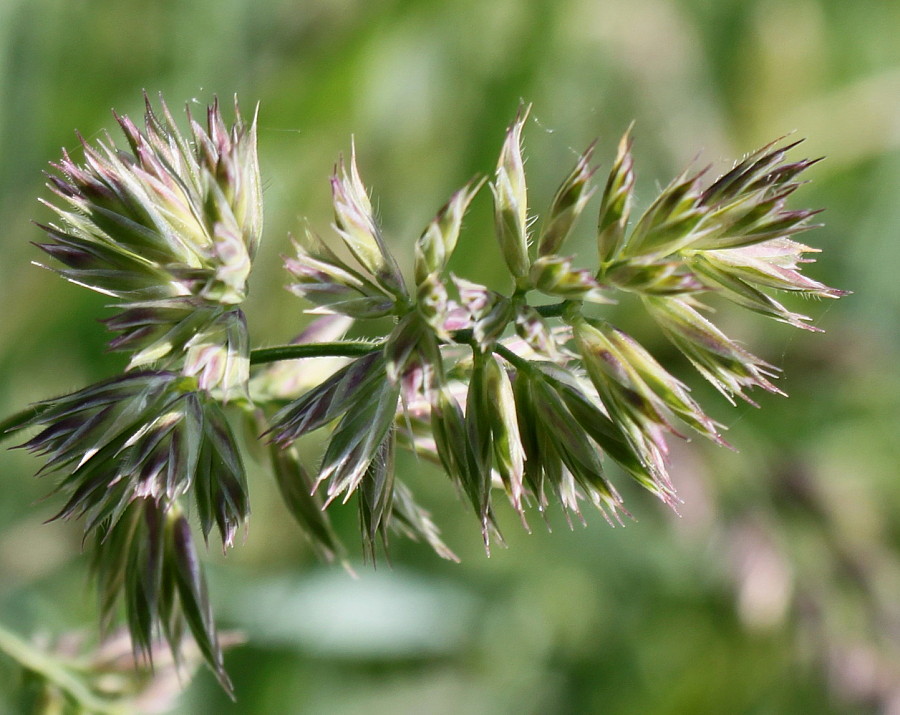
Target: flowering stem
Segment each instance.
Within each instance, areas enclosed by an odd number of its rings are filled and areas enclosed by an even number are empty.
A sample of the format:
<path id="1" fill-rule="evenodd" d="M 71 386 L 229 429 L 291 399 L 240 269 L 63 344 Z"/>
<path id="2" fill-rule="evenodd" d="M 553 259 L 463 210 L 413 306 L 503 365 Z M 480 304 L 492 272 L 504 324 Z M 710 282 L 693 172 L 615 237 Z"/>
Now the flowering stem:
<path id="1" fill-rule="evenodd" d="M 309 343 L 276 346 L 252 350 L 250 356 L 251 366 L 286 360 L 325 357 L 361 357 L 385 347 L 382 342 L 339 341 L 335 342 Z M 20 411 L 0 421 L 0 441 L 16 432 L 45 409 L 45 405 L 37 404 Z M 545 315 L 556 315 L 566 303 L 544 306 L 537 309 Z M 454 342 L 468 342 L 471 338 L 471 330 L 461 330 L 453 334 Z"/>
<path id="2" fill-rule="evenodd" d="M 570 301 L 566 300 L 558 303 L 538 306 L 535 306 L 535 310 L 543 317 L 560 317 Z"/>
<path id="3" fill-rule="evenodd" d="M 251 351 L 250 358 L 251 365 L 255 365 L 288 360 L 324 357 L 361 357 L 384 348 L 385 342 L 338 341 L 332 342 L 294 344 L 255 349 Z M 453 332 L 451 336 L 454 343 L 467 344 L 472 340 L 472 329 L 464 329 Z M 31 416 L 30 411 L 9 417 L 6 422 L 0 424 L 0 430 L 6 423 L 18 419 L 24 421 Z M 562 304 L 547 307 L 558 310 Z"/>
<path id="4" fill-rule="evenodd" d="M 527 373 L 532 372 L 533 368 L 529 363 L 529 361 L 517 355 L 502 344 L 497 343 L 492 348 L 493 352 L 502 357 L 517 369 Z"/>
<path id="5" fill-rule="evenodd" d="M 311 343 L 261 348 L 251 351 L 250 362 L 254 365 L 294 359 L 322 357 L 359 357 L 383 348 L 383 343 L 355 342 L 333 342 L 329 343 Z M 30 406 L 5 418 L 0 421 L 0 442 L 16 433 L 50 406 L 38 403 Z"/>
<path id="6" fill-rule="evenodd" d="M 323 357 L 361 357 L 384 347 L 384 342 L 338 341 L 334 342 L 308 343 L 276 346 L 252 350 L 250 356 L 250 365 L 256 365 L 286 360 Z M 45 409 L 45 405 L 37 404 L 20 411 L 0 421 L 0 442 L 16 432 Z M 534 308 L 544 317 L 561 316 L 571 301 L 563 301 L 559 303 L 540 306 Z M 501 345 L 496 345 L 494 351 L 519 368 L 528 368 L 526 363 Z M 471 341 L 471 330 L 460 330 L 453 334 L 453 342 L 464 343 Z"/>
<path id="7" fill-rule="evenodd" d="M 355 342 L 339 342 L 324 343 L 307 343 L 255 349 L 251 352 L 250 361 L 252 365 L 295 359 L 323 357 L 361 357 L 384 347 L 383 343 Z"/>
<path id="8" fill-rule="evenodd" d="M 350 342 L 339 341 L 335 342 L 294 344 L 254 349 L 250 355 L 251 365 L 261 364 L 287 360 L 322 357 L 361 357 L 384 347 L 384 342 Z M 561 316 L 571 301 L 566 300 L 558 303 L 539 306 L 534 308 L 542 317 L 557 317 Z M 454 342 L 467 342 L 472 332 L 463 330 L 453 334 Z"/>

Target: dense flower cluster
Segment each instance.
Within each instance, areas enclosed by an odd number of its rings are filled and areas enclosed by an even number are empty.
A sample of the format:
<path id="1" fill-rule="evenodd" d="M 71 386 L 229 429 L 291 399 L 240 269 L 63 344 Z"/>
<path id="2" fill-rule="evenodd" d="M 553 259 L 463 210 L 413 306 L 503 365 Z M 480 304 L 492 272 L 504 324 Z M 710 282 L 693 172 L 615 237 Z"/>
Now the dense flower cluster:
<path id="1" fill-rule="evenodd" d="M 227 547 L 250 512 L 241 450 L 222 409 L 227 403 L 252 413 L 269 443 L 269 464 L 286 503 L 320 555 L 330 560 L 346 554 L 325 512 L 335 499 L 357 500 L 364 553 L 371 560 L 392 531 L 425 541 L 445 558 L 455 558 L 394 468 L 396 449 L 409 449 L 440 466 L 474 509 L 487 547 L 499 535 L 495 496 L 503 493 L 527 527 L 529 514 L 557 504 L 570 516 L 591 502 L 611 521 L 625 513 L 609 462 L 671 506 L 678 500 L 668 472 L 667 439 L 690 430 L 723 445 L 722 427 L 707 415 L 686 386 L 629 333 L 602 316 L 618 291 L 635 295 L 675 348 L 730 401 L 755 387 L 774 392 L 776 369 L 737 344 L 703 314 L 708 293 L 793 326 L 812 330 L 808 317 L 791 311 L 770 295 L 775 290 L 831 299 L 843 294 L 799 273 L 810 248 L 794 240 L 815 212 L 785 208 L 810 160 L 785 163 L 786 146 L 765 146 L 707 185 L 700 176 L 678 176 L 638 218 L 632 220 L 634 175 L 629 132 L 623 137 L 603 190 L 594 187 L 593 145 L 579 157 L 539 223 L 529 203 L 521 140 L 528 113 L 523 109 L 509 128 L 492 181 L 473 180 L 454 193 L 415 242 L 412 276 L 404 276 L 375 217 L 354 156 L 339 163 L 331 182 L 338 251 L 309 229 L 285 260 L 290 290 L 323 315 L 294 344 L 250 352 L 241 304 L 263 225 L 254 122 L 226 128 L 217 104 L 210 107 L 205 127 L 190 119 L 190 135 L 180 134 L 166 106 L 157 114 L 148 103 L 144 130 L 118 117 L 129 148 L 118 150 L 108 138 L 84 147 L 83 165 L 65 154 L 50 179 L 60 223 L 42 227 L 51 239 L 40 246 L 61 264 L 63 277 L 119 300 L 120 312 L 105 322 L 117 334 L 110 347 L 131 354 L 125 374 L 35 406 L 33 416 L 14 425 L 42 428 L 23 446 L 46 457 L 44 472 L 57 472 L 66 502 L 57 516 L 82 518 L 94 545 L 94 564 L 106 618 L 123 595 L 134 647 L 148 657 L 161 634 L 177 655 L 185 624 L 225 688 L 228 683 L 186 509 L 195 513 L 205 540 L 215 526 Z M 505 294 L 448 272 L 467 209 L 486 182 L 494 198 L 494 229 L 512 288 Z M 564 246 L 593 195 L 600 197 L 594 266 L 578 267 Z M 297 440 L 316 430 L 330 431 L 315 475 Z M 326 376 L 313 377 L 302 357 L 349 357 Z M 370 342 L 343 338 L 356 322 L 379 328 L 390 322 L 381 339 Z M 249 381 L 250 365 L 278 361 L 258 372 Z"/>
<path id="2" fill-rule="evenodd" d="M 49 205 L 62 221 L 42 227 L 51 240 L 39 247 L 64 266 L 57 271 L 70 281 L 115 298 L 122 310 L 104 322 L 118 334 L 109 347 L 131 354 L 126 374 L 38 405 L 31 423 L 43 429 L 23 446 L 48 458 L 43 470 L 63 473 L 58 489 L 69 499 L 57 517 L 84 517 L 86 532 L 96 534 L 96 566 L 104 613 L 110 616 L 122 591 L 135 649 L 149 657 L 153 640 L 161 631 L 177 655 L 185 623 L 224 686 L 229 689 L 199 564 L 180 502 L 190 496 L 205 539 L 215 524 L 226 547 L 250 513 L 242 456 L 220 404 L 248 400 L 249 350 L 245 317 L 239 307 L 246 295 L 250 266 L 262 232 L 262 206 L 254 124 L 245 125 L 236 106 L 237 124 L 227 129 L 217 103 L 208 108 L 205 127 L 189 116 L 190 135 L 181 134 L 164 102 L 158 114 L 148 101 L 143 132 L 128 117 L 117 117 L 129 150 L 118 149 L 109 136 L 93 145 L 83 142 L 84 164 L 79 164 L 65 152 L 48 184 L 60 201 Z"/>
<path id="3" fill-rule="evenodd" d="M 627 332 L 597 317 L 590 304 L 609 303 L 616 289 L 636 294 L 673 345 L 722 393 L 751 401 L 745 391 L 756 386 L 773 392 L 776 369 L 731 340 L 701 313 L 704 294 L 714 292 L 733 302 L 795 326 L 811 329 L 805 316 L 791 312 L 765 291 L 780 290 L 833 299 L 843 293 L 803 276 L 798 268 L 809 248 L 789 237 L 805 229 L 814 211 L 787 211 L 784 200 L 797 188 L 796 176 L 814 162 L 783 163 L 788 147 L 765 147 L 704 188 L 698 175 L 674 180 L 633 224 L 629 224 L 634 182 L 630 135 L 624 136 L 601 198 L 597 237 L 598 269 L 576 268 L 564 244 L 593 193 L 592 144 L 561 184 L 538 231 L 533 231 L 521 145 L 526 109 L 509 128 L 490 187 L 494 198 L 495 231 L 514 290 L 507 296 L 446 272 L 447 263 L 458 242 L 462 217 L 482 182 L 472 181 L 452 196 L 415 243 L 414 283 L 406 287 L 374 217 L 353 156 L 332 180 L 336 233 L 359 265 L 350 265 L 311 233 L 286 262 L 292 291 L 317 305 L 313 312 L 341 314 L 359 321 L 394 315 L 397 326 L 383 342 L 274 415 L 271 435 L 282 447 L 341 417 L 327 447 L 316 484 L 324 484 L 327 499 L 377 487 L 377 517 L 386 522 L 391 513 L 384 468 L 398 440 L 439 463 L 475 508 L 487 543 L 496 531 L 493 498 L 497 486 L 524 517 L 529 504 L 543 510 L 552 500 L 576 515 L 584 498 L 615 519 L 624 508 L 604 465 L 604 454 L 666 503 L 677 502 L 668 473 L 666 435 L 682 436 L 683 425 L 723 445 L 721 429 L 689 394 L 689 390 Z M 421 425 L 405 439 L 403 414 Z M 550 305 L 529 302 L 532 293 L 560 301 Z"/>

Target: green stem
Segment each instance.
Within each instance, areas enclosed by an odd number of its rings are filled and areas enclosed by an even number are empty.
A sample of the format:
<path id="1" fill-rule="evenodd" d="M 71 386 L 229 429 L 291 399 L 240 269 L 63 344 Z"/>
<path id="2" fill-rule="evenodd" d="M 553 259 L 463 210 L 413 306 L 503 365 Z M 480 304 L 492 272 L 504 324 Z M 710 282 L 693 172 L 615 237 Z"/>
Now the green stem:
<path id="1" fill-rule="evenodd" d="M 471 329 L 462 329 L 453 332 L 450 337 L 454 343 L 472 345 L 474 331 Z"/>
<path id="2" fill-rule="evenodd" d="M 501 344 L 495 343 L 492 349 L 494 353 L 501 356 L 518 370 L 525 372 L 530 372 L 533 368 L 526 359 L 519 356 Z"/>
<path id="3" fill-rule="evenodd" d="M 250 365 L 255 365 L 287 360 L 326 357 L 361 357 L 384 348 L 384 342 L 373 343 L 354 341 L 339 341 L 326 343 L 309 343 L 277 346 L 252 350 L 250 356 Z M 459 330 L 452 334 L 453 341 L 457 343 L 467 343 L 471 340 L 472 330 Z M 17 415 L 6 421 L 12 421 Z"/>
<path id="4" fill-rule="evenodd" d="M 114 714 L 121 714 L 125 712 L 124 708 L 100 697 L 92 691 L 88 685 L 65 667 L 61 662 L 27 642 L 8 630 L 0 624 L 0 651 L 5 653 L 24 668 L 41 676 L 69 694 L 77 702 L 92 712 Z"/>
<path id="5" fill-rule="evenodd" d="M 326 343 L 310 343 L 278 346 L 253 350 L 250 355 L 250 363 L 254 365 L 286 360 L 322 357 L 361 357 L 384 347 L 383 343 L 349 342 L 339 342 Z"/>
<path id="6" fill-rule="evenodd" d="M 252 350 L 250 356 L 250 365 L 256 365 L 286 360 L 326 357 L 362 357 L 384 347 L 384 342 L 373 343 L 354 341 L 339 341 L 322 343 L 309 343 L 277 346 Z M 0 441 L 13 434 L 48 407 L 40 404 L 31 406 L 0 421 Z M 536 307 L 537 312 L 544 317 L 560 317 L 571 301 L 563 301 L 559 303 L 545 305 Z M 471 330 L 456 331 L 453 337 L 455 342 L 464 343 L 471 341 Z"/>
<path id="7" fill-rule="evenodd" d="M 566 300 L 559 303 L 537 306 L 535 306 L 535 310 L 543 317 L 561 317 L 566 307 L 571 301 Z"/>

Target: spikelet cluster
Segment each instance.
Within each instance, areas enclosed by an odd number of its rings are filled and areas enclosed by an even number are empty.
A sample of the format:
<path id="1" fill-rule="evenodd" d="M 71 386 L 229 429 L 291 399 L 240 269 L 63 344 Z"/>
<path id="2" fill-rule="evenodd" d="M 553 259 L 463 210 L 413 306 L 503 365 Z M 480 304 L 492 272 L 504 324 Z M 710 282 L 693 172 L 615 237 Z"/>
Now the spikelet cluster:
<path id="1" fill-rule="evenodd" d="M 614 524 L 627 514 L 616 484 L 624 475 L 673 507 L 679 502 L 669 471 L 669 441 L 695 433 L 724 446 L 723 429 L 692 396 L 688 384 L 605 312 L 619 294 L 632 294 L 676 350 L 728 400 L 750 402 L 754 388 L 776 393 L 777 369 L 733 340 L 707 316 L 710 295 L 788 325 L 814 331 L 810 318 L 787 307 L 778 294 L 835 299 L 844 294 L 800 272 L 813 249 L 796 240 L 817 212 L 786 207 L 802 173 L 816 162 L 785 160 L 794 145 L 775 143 L 749 155 L 715 180 L 685 173 L 675 179 L 640 214 L 635 209 L 631 132 L 625 132 L 603 185 L 595 183 L 594 144 L 578 157 L 541 217 L 531 207 L 521 143 L 529 111 L 523 108 L 508 129 L 491 178 L 474 178 L 454 193 L 414 241 L 411 270 L 405 276 L 377 220 L 353 150 L 331 176 L 334 221 L 329 241 L 307 228 L 285 260 L 289 289 L 320 317 L 292 345 L 251 353 L 242 305 L 263 227 L 255 122 L 226 126 L 217 103 L 209 107 L 204 125 L 188 116 L 189 131 L 182 134 L 164 103 L 155 111 L 149 100 L 143 127 L 117 116 L 126 143 L 118 148 L 110 137 L 82 145 L 83 160 L 66 153 L 48 177 L 57 221 L 41 226 L 49 239 L 40 245 L 63 278 L 111 297 L 118 312 L 105 322 L 116 335 L 109 346 L 130 356 L 124 374 L 34 406 L 34 417 L 14 426 L 40 428 L 23 446 L 47 459 L 41 472 L 55 474 L 65 502 L 56 517 L 83 519 L 107 620 L 123 599 L 134 650 L 148 659 L 161 636 L 177 656 L 186 631 L 225 688 L 230 688 L 187 513 L 195 514 L 205 541 L 215 528 L 226 548 L 249 517 L 249 500 L 242 455 L 223 408 L 231 403 L 252 412 L 268 445 L 267 460 L 285 503 L 322 558 L 342 560 L 347 552 L 327 518 L 330 503 L 356 499 L 364 555 L 372 561 L 394 533 L 424 541 L 444 558 L 455 559 L 430 516 L 395 472 L 397 450 L 408 450 L 440 467 L 475 514 L 486 548 L 500 540 L 497 505 L 505 499 L 525 524 L 557 505 L 570 521 L 589 503 Z M 464 243 L 464 216 L 486 183 L 493 198 L 493 230 L 508 278 L 508 291 L 488 287 L 449 272 L 451 257 Z M 595 256 L 582 266 L 565 247 L 594 197 L 598 198 Z M 305 435 L 326 432 L 324 452 L 312 470 Z M 350 357 L 325 374 L 299 357 Z M 250 362 L 268 362 L 273 351 L 287 360 L 250 375 Z M 381 339 L 345 338 L 352 329 Z"/>
<path id="2" fill-rule="evenodd" d="M 249 351 L 246 322 L 240 307 L 262 231 L 262 207 L 254 122 L 245 125 L 235 105 L 236 123 L 228 129 L 217 102 L 208 108 L 203 125 L 188 114 L 189 131 L 182 134 L 164 102 L 156 111 L 148 98 L 143 129 L 126 116 L 116 116 L 126 143 L 118 147 L 108 135 L 92 144 L 82 140 L 81 161 L 66 152 L 47 177 L 56 199 L 46 203 L 55 213 L 58 221 L 41 226 L 49 240 L 38 245 L 59 265 L 53 269 L 68 280 L 113 298 L 118 312 L 104 323 L 116 334 L 109 347 L 130 355 L 125 374 L 38 405 L 32 423 L 42 429 L 22 446 L 47 458 L 42 472 L 61 475 L 57 488 L 67 499 L 57 518 L 81 518 L 95 546 L 95 562 L 104 614 L 110 616 L 122 594 L 135 650 L 149 659 L 155 638 L 164 636 L 177 655 L 186 628 L 225 687 L 229 689 L 203 579 L 182 503 L 196 512 L 205 540 L 215 526 L 226 548 L 250 513 L 242 456 L 221 406 L 230 401 L 248 401 Z"/>
<path id="3" fill-rule="evenodd" d="M 525 522 L 530 507 L 542 512 L 553 502 L 578 516 L 583 500 L 595 505 L 612 521 L 625 512 L 607 465 L 611 462 L 670 506 L 678 501 L 669 473 L 667 440 L 694 432 L 723 445 L 722 429 L 690 395 L 690 389 L 624 329 L 596 316 L 621 291 L 635 294 L 672 344 L 727 398 L 751 401 L 751 387 L 775 392 L 776 369 L 729 338 L 703 314 L 705 296 L 714 293 L 738 305 L 797 327 L 814 331 L 807 316 L 789 310 L 772 295 L 779 291 L 833 299 L 843 294 L 800 273 L 810 249 L 793 237 L 808 228 L 815 211 L 786 209 L 786 201 L 798 185 L 797 177 L 815 161 L 785 162 L 789 146 L 770 145 L 750 155 L 712 183 L 686 173 L 669 184 L 642 214 L 632 219 L 634 180 L 630 130 L 623 138 L 602 191 L 593 185 L 592 144 L 563 180 L 541 221 L 530 210 L 521 139 L 529 111 L 523 109 L 509 128 L 490 185 L 494 203 L 495 233 L 513 290 L 506 295 L 447 272 L 448 262 L 458 243 L 465 211 L 485 181 L 473 180 L 452 196 L 415 242 L 413 280 L 406 285 L 381 233 L 352 154 L 349 168 L 341 162 L 332 181 L 336 233 L 351 258 L 346 260 L 310 231 L 286 262 L 293 292 L 314 304 L 311 312 L 341 315 L 360 322 L 392 316 L 396 327 L 382 342 L 276 413 L 269 433 L 275 445 L 286 449 L 307 433 L 335 423 L 313 489 L 321 489 L 324 502 L 358 493 L 365 551 L 374 555 L 376 535 L 385 541 L 398 486 L 391 472 L 397 443 L 437 462 L 473 507 L 487 544 L 500 537 L 495 516 L 495 493 L 503 491 Z M 579 267 L 565 251 L 566 242 L 593 195 L 600 194 L 595 266 Z"/>

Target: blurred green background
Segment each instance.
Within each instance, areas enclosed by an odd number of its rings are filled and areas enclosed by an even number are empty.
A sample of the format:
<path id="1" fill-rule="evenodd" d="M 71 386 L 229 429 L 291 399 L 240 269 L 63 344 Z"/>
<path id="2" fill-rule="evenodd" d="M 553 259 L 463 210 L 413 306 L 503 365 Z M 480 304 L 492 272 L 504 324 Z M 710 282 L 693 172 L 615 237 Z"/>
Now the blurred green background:
<path id="1" fill-rule="evenodd" d="M 222 627 L 242 630 L 250 641 L 227 655 L 239 702 L 230 704 L 203 671 L 175 708 L 179 713 L 900 713 L 900 373 L 900 200 L 900 4 L 894 0 L 268 0 L 0 0 L 0 415 L 115 373 L 125 361 L 105 352 L 104 300 L 30 265 L 40 233 L 29 221 L 48 219 L 41 171 L 82 133 L 89 139 L 114 126 L 110 110 L 141 115 L 143 89 L 199 111 L 213 96 L 239 95 L 246 113 L 260 103 L 259 140 L 268 222 L 247 310 L 254 346 L 286 342 L 306 324 L 298 302 L 284 290 L 280 256 L 303 215 L 324 232 L 330 218 L 328 174 L 354 135 L 361 169 L 395 249 L 403 256 L 434 211 L 471 175 L 490 172 L 520 100 L 534 103 L 525 138 L 533 205 L 540 211 L 583 147 L 598 137 L 602 177 L 619 137 L 633 119 L 639 204 L 690 162 L 724 172 L 732 160 L 789 131 L 808 138 L 793 156 L 827 156 L 792 200 L 794 207 L 826 207 L 825 227 L 804 237 L 823 251 L 809 275 L 855 293 L 842 301 L 804 305 L 825 335 L 802 334 L 758 317 L 721 313 L 724 328 L 785 372 L 779 384 L 791 397 L 760 396 L 762 410 L 731 406 L 686 375 L 739 453 L 696 442 L 674 445 L 673 478 L 685 503 L 678 518 L 647 495 L 625 488 L 636 521 L 612 530 L 594 513 L 572 531 L 559 519 L 526 535 L 505 512 L 507 547 L 485 557 L 475 519 L 435 470 L 406 458 L 400 464 L 463 563 L 443 563 L 424 546 L 395 541 L 392 568 L 359 566 L 360 578 L 317 564 L 264 472 L 253 473 L 253 515 L 248 539 L 224 559 L 211 549 L 213 600 Z M 42 524 L 55 511 L 28 455 L 2 450 L 0 465 L 0 622 L 25 636 L 52 638 L 72 629 L 95 629 L 96 610 L 76 525 Z M 499 251 L 487 235 L 491 203 L 484 192 L 476 202 L 452 269 L 477 281 L 496 282 Z M 15 672 L 0 655 L 0 712 L 10 712 Z M 641 333 L 644 320 L 625 305 L 614 309 L 617 323 Z M 346 542 L 356 545 L 354 510 L 335 513 Z M 572 248 L 590 261 L 590 218 Z"/>

